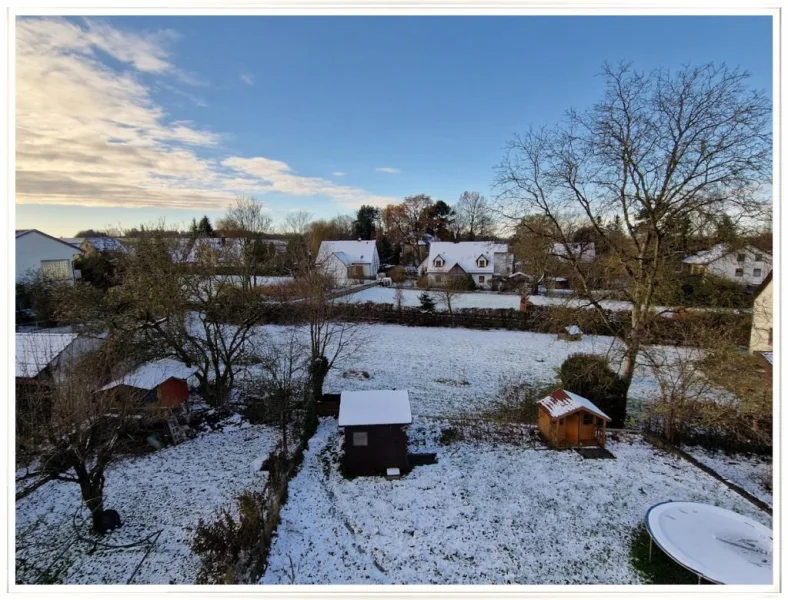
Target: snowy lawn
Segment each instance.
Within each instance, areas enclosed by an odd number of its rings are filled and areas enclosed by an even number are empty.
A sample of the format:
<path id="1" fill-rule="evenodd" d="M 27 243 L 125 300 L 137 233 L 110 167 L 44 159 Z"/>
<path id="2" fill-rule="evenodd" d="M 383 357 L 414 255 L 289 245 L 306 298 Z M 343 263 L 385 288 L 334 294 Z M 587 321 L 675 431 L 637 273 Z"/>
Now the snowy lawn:
<path id="1" fill-rule="evenodd" d="M 681 448 L 694 458 L 723 477 L 738 485 L 754 496 L 773 507 L 772 486 L 772 463 L 770 457 L 741 454 L 729 454 L 719 451 L 712 451 L 699 446 L 688 446 Z"/>
<path id="2" fill-rule="evenodd" d="M 604 355 L 620 350 L 620 343 L 608 336 L 584 336 L 583 340 L 574 342 L 560 341 L 555 335 L 502 330 L 487 331 L 458 328 L 428 328 L 393 325 L 369 325 L 364 327 L 365 344 L 359 353 L 330 372 L 324 387 L 325 392 L 373 389 L 405 389 L 409 390 L 413 414 L 446 417 L 468 416 L 488 408 L 498 399 L 501 381 L 513 382 L 520 379 L 536 384 L 557 382 L 557 369 L 570 354 L 583 352 Z M 657 382 L 649 368 L 638 366 L 630 391 L 630 413 L 636 415 L 643 400 L 650 394 L 658 391 Z M 278 328 L 267 325 L 264 330 L 276 336 Z M 666 346 L 665 352 L 674 353 L 682 350 Z M 612 366 L 615 371 L 621 365 L 613 358 Z"/>
<path id="3" fill-rule="evenodd" d="M 520 304 L 520 296 L 516 294 L 501 294 L 494 292 L 480 292 L 459 292 L 452 298 L 452 309 L 457 310 L 469 308 L 488 309 L 510 309 L 519 310 Z M 338 302 L 391 304 L 396 305 L 395 288 L 378 286 L 339 298 Z M 532 304 L 542 306 L 557 306 L 577 308 L 593 309 L 592 305 L 586 300 L 578 298 L 567 298 L 556 296 L 528 295 L 528 301 Z M 417 297 L 425 291 L 420 289 L 403 289 L 403 307 L 418 307 L 422 305 Z M 613 311 L 631 311 L 631 302 L 616 300 L 600 300 L 600 305 L 605 309 Z M 447 310 L 445 303 L 440 300 L 440 294 L 431 290 L 426 292 L 436 301 L 436 309 L 443 311 Z M 670 315 L 670 308 L 662 306 L 655 306 L 654 310 Z M 728 312 L 738 312 L 733 309 L 713 309 Z M 688 310 L 700 311 L 712 309 L 693 308 Z"/>
<path id="4" fill-rule="evenodd" d="M 126 459 L 112 466 L 106 475 L 105 508 L 117 509 L 123 523 L 121 528 L 103 537 L 102 542 L 115 545 L 132 543 L 161 529 L 161 535 L 134 578 L 133 583 L 194 584 L 199 561 L 189 548 L 198 520 L 210 518 L 219 508 L 229 503 L 244 489 L 263 489 L 266 474 L 259 472 L 259 466 L 276 444 L 277 434 L 273 428 L 243 424 L 237 414 L 221 432 L 204 433 L 182 444 L 139 457 Z M 62 570 L 54 581 L 60 583 L 125 584 L 145 554 L 147 546 L 121 550 L 100 548 L 89 556 L 90 544 L 80 541 L 69 544 L 74 538 L 73 517 L 81 505 L 78 486 L 72 482 L 49 482 L 16 504 L 16 536 L 17 582 L 36 583 L 41 568 L 53 575 Z M 88 523 L 79 531 L 88 535 Z"/>
<path id="5" fill-rule="evenodd" d="M 395 583 L 429 584 L 512 583 L 526 584 L 641 583 L 631 564 L 630 547 L 633 534 L 651 505 L 671 499 L 706 502 L 739 512 L 771 527 L 770 518 L 719 482 L 679 458 L 662 453 L 633 436 L 608 444 L 616 460 L 585 460 L 572 451 L 555 451 L 527 443 L 494 445 L 481 441 L 459 441 L 446 446 L 437 445 L 440 423 L 417 420 L 409 432 L 414 451 L 437 451 L 438 464 L 418 467 L 400 480 L 388 481 L 378 476 L 345 480 L 336 469 L 342 442 L 334 419 L 324 419 L 312 441 L 300 472 L 290 484 L 288 498 L 273 545 L 268 568 L 260 583 L 270 584 Z"/>

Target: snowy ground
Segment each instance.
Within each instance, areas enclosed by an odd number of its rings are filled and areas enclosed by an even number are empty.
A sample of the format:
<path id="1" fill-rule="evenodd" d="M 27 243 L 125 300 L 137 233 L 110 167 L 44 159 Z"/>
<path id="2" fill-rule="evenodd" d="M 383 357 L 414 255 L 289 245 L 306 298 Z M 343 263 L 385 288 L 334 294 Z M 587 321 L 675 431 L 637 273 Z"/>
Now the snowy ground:
<path id="1" fill-rule="evenodd" d="M 276 432 L 271 428 L 241 423 L 237 415 L 222 432 L 203 433 L 196 438 L 142 457 L 129 458 L 113 466 L 106 475 L 105 507 L 119 511 L 123 524 L 121 528 L 103 538 L 102 542 L 117 545 L 128 544 L 162 529 L 160 537 L 134 578 L 133 583 L 194 584 L 199 562 L 189 547 L 199 518 L 210 518 L 217 509 L 227 504 L 244 489 L 263 489 L 266 474 L 259 472 L 259 466 L 276 444 Z M 145 554 L 147 547 L 122 550 L 100 549 L 92 555 L 87 554 L 89 544 L 79 541 L 68 547 L 74 536 L 72 518 L 81 505 L 78 486 L 68 482 L 50 482 L 16 504 L 16 524 L 17 581 L 35 583 L 42 568 L 54 573 L 64 567 L 56 582 L 76 584 L 87 583 L 125 584 Z"/>
<path id="2" fill-rule="evenodd" d="M 760 456 L 739 454 L 726 454 L 722 452 L 712 451 L 699 446 L 690 446 L 681 448 L 706 466 L 738 485 L 754 496 L 773 507 L 772 486 L 772 463 L 769 458 Z"/>
<path id="3" fill-rule="evenodd" d="M 556 370 L 571 353 L 612 354 L 614 370 L 619 367 L 614 358 L 620 344 L 608 336 L 584 336 L 583 340 L 575 342 L 559 341 L 555 335 L 501 330 L 486 331 L 457 328 L 426 328 L 391 325 L 369 325 L 364 328 L 365 344 L 359 353 L 330 372 L 324 387 L 326 392 L 372 389 L 409 389 L 413 414 L 447 417 L 467 416 L 488 408 L 498 398 L 501 381 L 525 380 L 536 384 L 557 382 Z M 647 396 L 657 390 L 657 382 L 649 368 L 638 366 L 630 391 L 630 413 L 638 414 L 640 404 Z M 266 331 L 276 335 L 276 327 L 265 327 Z M 664 350 L 669 353 L 682 351 L 669 347 Z"/>
<path id="4" fill-rule="evenodd" d="M 520 302 L 520 296 L 516 294 L 501 294 L 494 292 L 465 292 L 456 294 L 452 300 L 452 309 L 456 310 L 468 308 L 489 309 L 512 309 L 519 310 Z M 378 286 L 371 288 L 340 298 L 339 302 L 362 303 L 396 304 L 395 288 Z M 531 304 L 542 306 L 558 306 L 593 309 L 588 301 L 578 298 L 566 298 L 558 296 L 529 295 L 528 300 Z M 425 290 L 415 289 L 403 289 L 403 307 L 421 307 L 418 297 Z M 605 309 L 613 311 L 631 311 L 631 303 L 626 301 L 610 300 L 600 300 L 600 305 Z M 434 291 L 427 291 L 436 301 L 437 310 L 447 310 L 446 305 L 440 299 L 440 294 Z M 671 313 L 669 307 L 657 306 L 652 308 L 668 317 Z M 737 312 L 732 309 L 715 309 L 691 308 L 696 311 L 713 310 L 729 312 Z"/>
<path id="5" fill-rule="evenodd" d="M 456 294 L 452 300 L 452 310 L 468 308 L 495 309 L 511 309 L 519 310 L 520 304 L 520 296 L 515 294 L 501 294 L 493 292 L 467 292 Z M 396 304 L 395 288 L 379 286 L 367 289 L 340 299 L 341 302 L 359 303 L 371 302 L 385 304 Z M 570 299 L 559 297 L 535 296 L 529 296 L 529 301 L 536 305 L 552 305 L 578 307 L 589 307 L 588 302 L 575 299 Z M 404 289 L 403 294 L 403 306 L 410 307 L 417 307 L 421 305 L 417 297 L 425 290 L 411 289 Z M 606 309 L 618 311 L 628 311 L 631 307 L 630 303 L 622 301 L 602 300 L 601 305 Z M 442 310 L 447 310 L 446 305 L 440 301 L 440 294 L 433 291 L 427 291 L 437 302 L 437 309 Z"/>
<path id="6" fill-rule="evenodd" d="M 633 437 L 608 444 L 616 460 L 585 460 L 572 451 L 554 451 L 535 446 L 462 441 L 446 446 L 437 446 L 439 424 L 418 419 L 410 429 L 413 450 L 438 452 L 438 464 L 418 467 L 400 480 L 390 481 L 375 476 L 346 480 L 336 471 L 341 442 L 334 419 L 324 419 L 312 441 L 301 470 L 290 485 L 287 503 L 272 548 L 269 566 L 261 584 L 403 583 L 430 584 L 497 583 L 546 584 L 593 583 L 624 584 L 641 582 L 630 564 L 630 541 L 634 528 L 642 523 L 646 510 L 653 504 L 671 499 L 707 502 L 740 512 L 770 526 L 770 518 L 720 483 L 683 460 L 661 452 Z"/>

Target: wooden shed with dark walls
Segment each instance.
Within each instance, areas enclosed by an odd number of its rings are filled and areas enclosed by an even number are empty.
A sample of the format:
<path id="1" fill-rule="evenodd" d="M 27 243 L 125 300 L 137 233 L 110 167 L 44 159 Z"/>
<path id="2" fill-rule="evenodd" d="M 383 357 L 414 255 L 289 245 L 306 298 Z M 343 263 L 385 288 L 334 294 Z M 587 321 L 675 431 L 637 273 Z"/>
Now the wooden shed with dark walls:
<path id="1" fill-rule="evenodd" d="M 163 359 L 158 361 L 146 363 L 119 379 L 112 382 L 101 388 L 98 392 L 107 392 L 113 390 L 117 393 L 126 393 L 142 399 L 142 408 L 179 408 L 188 397 L 189 393 L 187 379 L 197 371 L 196 367 L 189 367 L 178 361 L 171 359 Z"/>
<path id="2" fill-rule="evenodd" d="M 565 448 L 581 446 L 599 446 L 604 448 L 606 439 L 606 426 L 611 419 L 588 399 L 563 389 L 558 389 L 537 403 L 538 407 L 538 426 L 540 431 L 549 445 L 556 448 Z"/>
<path id="3" fill-rule="evenodd" d="M 353 475 L 368 475 L 385 474 L 387 469 L 394 468 L 402 470 L 408 468 L 407 435 L 406 428 L 412 421 L 409 397 L 407 390 L 374 390 L 370 391 L 343 391 L 341 395 L 338 424 L 343 428 L 345 438 L 343 464 L 346 473 Z"/>

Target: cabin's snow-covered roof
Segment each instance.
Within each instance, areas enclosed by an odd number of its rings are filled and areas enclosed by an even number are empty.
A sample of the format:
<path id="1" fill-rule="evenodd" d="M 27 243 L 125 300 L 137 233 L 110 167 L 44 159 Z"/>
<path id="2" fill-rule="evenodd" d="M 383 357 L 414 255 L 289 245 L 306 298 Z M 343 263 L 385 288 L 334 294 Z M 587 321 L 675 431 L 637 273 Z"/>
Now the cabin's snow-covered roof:
<path id="1" fill-rule="evenodd" d="M 369 390 L 365 391 L 343 391 L 341 396 L 338 422 L 339 426 L 390 425 L 410 424 L 412 420 L 409 396 L 407 390 Z"/>
<path id="2" fill-rule="evenodd" d="M 368 263 L 371 264 L 376 250 L 376 244 L 375 240 L 361 240 L 357 241 L 347 240 L 341 240 L 339 241 L 323 241 L 320 246 L 317 258 L 318 263 L 325 262 L 332 253 L 338 256 L 342 254 L 345 255 L 339 259 L 346 264 L 360 263 L 364 264 Z"/>
<path id="3" fill-rule="evenodd" d="M 197 367 L 189 367 L 177 360 L 166 358 L 157 361 L 146 363 L 122 377 L 102 387 L 99 391 L 107 390 L 122 385 L 147 390 L 151 390 L 171 378 L 186 379 L 197 371 Z"/>
<path id="4" fill-rule="evenodd" d="M 351 265 L 352 263 L 352 259 L 344 252 L 340 251 L 338 252 L 334 252 L 333 255 L 344 264 L 347 265 Z"/>
<path id="5" fill-rule="evenodd" d="M 465 272 L 482 273 L 493 273 L 494 265 L 494 253 L 503 251 L 504 244 L 499 244 L 489 241 L 481 241 L 479 242 L 433 242 L 430 246 L 430 250 L 427 265 L 429 269 L 434 269 L 433 261 L 439 256 L 444 259 L 445 265 L 439 269 L 441 273 L 451 270 L 457 263 Z M 479 267 L 476 260 L 482 256 L 487 259 L 486 267 Z"/>
<path id="6" fill-rule="evenodd" d="M 767 351 L 769 352 L 763 351 L 765 352 L 760 352 L 764 359 L 768 361 L 768 363 L 773 365 L 773 352 L 771 351 Z"/>
<path id="7" fill-rule="evenodd" d="M 594 404 L 588 399 L 568 391 L 559 388 L 537 403 L 545 408 L 552 418 L 559 418 L 575 412 L 579 410 L 584 409 L 600 417 L 609 421 L 610 417 L 603 412 Z"/>
<path id="8" fill-rule="evenodd" d="M 73 333 L 16 333 L 16 364 L 15 377 L 31 378 L 35 377 L 66 349 L 78 336 Z"/>

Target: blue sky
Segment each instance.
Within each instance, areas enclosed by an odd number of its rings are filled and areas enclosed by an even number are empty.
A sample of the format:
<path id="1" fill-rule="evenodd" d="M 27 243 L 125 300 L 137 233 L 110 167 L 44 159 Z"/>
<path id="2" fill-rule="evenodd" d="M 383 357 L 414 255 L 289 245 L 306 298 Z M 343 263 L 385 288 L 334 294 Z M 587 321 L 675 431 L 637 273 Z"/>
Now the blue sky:
<path id="1" fill-rule="evenodd" d="M 321 218 L 352 212 L 362 203 L 382 204 L 422 192 L 451 203 L 466 189 L 492 195 L 493 166 L 501 160 L 504 145 L 514 132 L 558 120 L 567 107 L 586 108 L 600 96 L 601 82 L 597 75 L 603 62 L 632 61 L 638 70 L 720 61 L 752 72 L 751 84 L 772 94 L 772 19 L 765 17 L 127 17 L 107 19 L 21 20 L 17 27 L 17 228 L 35 227 L 56 235 L 73 235 L 78 229 L 110 225 L 133 226 L 162 218 L 179 225 L 205 213 L 216 219 L 236 193 L 251 194 L 264 201 L 277 221 L 290 210 L 306 210 Z"/>

